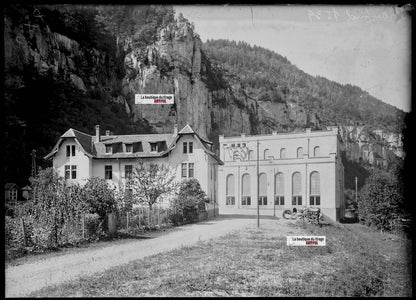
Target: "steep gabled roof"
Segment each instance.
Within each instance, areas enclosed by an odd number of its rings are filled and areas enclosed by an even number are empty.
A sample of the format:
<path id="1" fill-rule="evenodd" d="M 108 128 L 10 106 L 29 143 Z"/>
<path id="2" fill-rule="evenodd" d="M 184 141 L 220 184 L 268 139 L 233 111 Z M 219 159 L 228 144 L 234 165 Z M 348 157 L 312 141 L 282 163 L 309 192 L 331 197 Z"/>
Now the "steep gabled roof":
<path id="1" fill-rule="evenodd" d="M 191 134 L 195 133 L 193 129 L 191 128 L 189 124 L 188 124 L 177 134 Z"/>
<path id="2" fill-rule="evenodd" d="M 203 139 L 193 130 L 189 124 L 187 124 L 178 134 L 173 142 L 171 147 L 169 151 L 173 150 L 174 147 L 178 141 L 181 137 L 182 136 L 186 134 L 190 134 L 194 135 L 206 153 L 208 154 L 216 160 L 220 165 L 224 164 L 218 156 L 208 148 L 206 144 L 210 144 L 212 145 L 213 143 L 204 139 Z"/>
<path id="3" fill-rule="evenodd" d="M 75 140 L 79 145 L 82 151 L 88 156 L 92 157 L 93 155 L 92 138 L 94 138 L 90 135 L 75 129 L 70 128 L 63 134 L 53 148 L 53 149 L 49 154 L 44 157 L 44 159 L 48 159 L 52 157 L 57 153 L 60 146 L 63 141 L 68 138 L 74 138 Z"/>
<path id="4" fill-rule="evenodd" d="M 10 190 L 14 188 L 18 189 L 16 188 L 18 188 L 17 184 L 13 183 L 6 183 L 5 186 L 5 190 Z"/>

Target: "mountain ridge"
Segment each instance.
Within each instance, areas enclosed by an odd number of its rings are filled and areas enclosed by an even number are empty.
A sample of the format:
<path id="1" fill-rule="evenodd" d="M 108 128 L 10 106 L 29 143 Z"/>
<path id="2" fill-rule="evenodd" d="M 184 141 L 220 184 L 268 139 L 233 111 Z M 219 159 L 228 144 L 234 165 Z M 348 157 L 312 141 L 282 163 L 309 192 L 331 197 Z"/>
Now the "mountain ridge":
<path id="1" fill-rule="evenodd" d="M 63 132 L 70 127 L 92 133 L 95 124 L 100 124 L 103 130 L 108 129 L 117 134 L 171 132 L 174 123 L 182 127 L 188 123 L 204 137 L 218 144 L 218 135 L 254 134 L 296 130 L 308 127 L 319 129 L 338 124 L 345 143 L 346 159 L 357 162 L 361 159 L 371 166 L 387 167 L 403 156 L 400 130 L 402 115 L 397 120 L 386 113 L 379 118 L 367 118 L 372 109 L 361 115 L 347 105 L 351 99 L 337 107 L 336 97 L 361 94 L 355 87 L 346 87 L 348 93 L 339 88 L 332 91 L 334 84 L 325 79 L 315 78 L 296 68 L 289 61 L 270 50 L 257 47 L 245 52 L 243 43 L 236 58 L 221 62 L 226 56 L 211 57 L 190 22 L 183 17 L 173 18 L 171 9 L 153 6 L 130 9 L 117 7 L 115 21 L 108 22 L 111 18 L 103 18 L 110 30 L 104 30 L 98 19 L 101 7 L 79 6 L 10 6 L 5 11 L 5 59 L 6 139 L 7 179 L 14 182 L 24 182 L 30 173 L 30 153 L 32 149 L 38 149 L 38 157 L 45 155 Z M 134 95 L 140 93 L 175 94 L 175 105 L 134 105 Z M 335 123 L 351 113 L 356 114 L 352 123 Z M 239 70 L 238 59 L 254 67 Z M 156 21 L 148 23 L 145 18 L 138 24 L 134 23 L 137 15 Z M 388 121 L 379 135 L 373 132 L 381 129 L 374 125 Z M 262 60 L 262 54 L 270 61 L 267 65 Z M 281 61 L 281 65 L 273 66 L 273 61 Z M 124 32 L 125 36 L 119 36 L 113 32 Z M 259 57 L 255 57 L 253 51 L 260 51 Z M 236 52 L 228 46 L 230 54 Z M 40 160 L 42 167 L 48 164 Z M 111 9 L 104 14 L 113 14 Z"/>

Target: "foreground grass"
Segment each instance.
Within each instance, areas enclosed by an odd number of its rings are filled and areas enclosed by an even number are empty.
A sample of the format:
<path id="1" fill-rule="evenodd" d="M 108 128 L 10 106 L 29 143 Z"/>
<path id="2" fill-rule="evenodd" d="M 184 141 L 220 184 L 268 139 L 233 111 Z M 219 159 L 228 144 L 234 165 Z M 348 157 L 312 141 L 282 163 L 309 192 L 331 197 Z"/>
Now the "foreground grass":
<path id="1" fill-rule="evenodd" d="M 312 225 L 301 225 L 289 222 L 268 220 L 263 222 L 260 230 L 254 227 L 228 235 L 223 238 L 156 255 L 88 277 L 57 286 L 44 288 L 29 295 L 33 297 L 53 296 L 248 296 L 411 296 L 410 255 L 410 241 L 405 238 L 371 231 L 360 225 L 339 225 L 320 228 Z M 286 247 L 286 235 L 323 235 L 327 236 L 327 247 Z"/>

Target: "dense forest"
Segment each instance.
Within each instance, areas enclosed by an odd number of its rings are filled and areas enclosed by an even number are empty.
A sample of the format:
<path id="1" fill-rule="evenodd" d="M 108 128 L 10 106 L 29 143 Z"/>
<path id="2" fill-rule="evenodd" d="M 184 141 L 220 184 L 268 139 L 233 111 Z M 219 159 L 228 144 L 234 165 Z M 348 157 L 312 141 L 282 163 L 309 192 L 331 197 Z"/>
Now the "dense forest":
<path id="1" fill-rule="evenodd" d="M 103 128 L 118 133 L 146 133 L 154 131 L 145 120 L 132 118 L 126 111 L 125 104 L 115 101 L 122 93 L 121 81 L 125 74 L 123 63 L 125 47 L 128 42 L 133 43 L 139 40 L 144 45 L 155 41 L 158 28 L 174 16 L 172 7 L 140 6 L 118 8 L 110 6 L 56 5 L 12 5 L 4 8 L 5 22 L 5 131 L 4 158 L 6 162 L 4 171 L 6 179 L 21 186 L 26 184 L 31 171 L 31 150 L 36 149 L 38 166 L 45 167 L 51 163 L 42 159 L 51 149 L 58 137 L 71 127 L 92 134 L 97 123 Z M 78 82 L 82 79 L 83 84 L 73 85 Z"/>
<path id="2" fill-rule="evenodd" d="M 216 67 L 223 70 L 224 77 L 232 85 L 237 83 L 241 85 L 249 96 L 259 101 L 269 101 L 285 103 L 294 102 L 299 103 L 308 110 L 316 113 L 324 125 L 350 125 L 354 126 L 365 125 L 369 128 L 382 129 L 397 133 L 402 131 L 405 113 L 398 109 L 375 98 L 358 87 L 347 84 L 343 85 L 319 76 L 315 77 L 307 74 L 292 64 L 284 57 L 270 50 L 256 46 L 252 46 L 244 42 L 238 42 L 220 39 L 221 40 L 209 40 L 204 44 L 206 53 Z"/>

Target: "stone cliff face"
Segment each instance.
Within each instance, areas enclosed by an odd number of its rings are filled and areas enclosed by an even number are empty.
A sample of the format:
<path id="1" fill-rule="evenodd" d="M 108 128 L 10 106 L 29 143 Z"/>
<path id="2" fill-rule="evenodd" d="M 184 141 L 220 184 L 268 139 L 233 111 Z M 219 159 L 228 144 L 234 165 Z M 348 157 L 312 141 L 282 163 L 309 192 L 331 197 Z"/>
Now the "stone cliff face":
<path id="1" fill-rule="evenodd" d="M 319 129 L 331 124 L 324 124 L 314 112 L 298 102 L 280 103 L 268 101 L 260 101 L 246 94 L 243 87 L 236 81 L 225 80 L 219 69 L 214 68 L 203 52 L 201 41 L 187 24 L 179 22 L 161 30 L 157 42 L 142 49 L 132 49 L 125 57 L 126 75 L 123 80 L 123 92 L 131 107 L 134 118 L 144 118 L 160 132 L 170 132 L 174 124 L 178 123 L 180 128 L 188 123 L 202 135 L 216 142 L 219 134 L 229 135 L 250 134 L 268 134 L 274 130 L 283 131 L 309 127 Z M 351 160 L 381 167 L 387 167 L 399 157 L 403 157 L 401 139 L 400 135 L 367 130 L 365 127 L 339 126 L 347 155 Z M 134 105 L 134 93 L 174 94 L 176 105 Z"/>
<path id="2" fill-rule="evenodd" d="M 125 57 L 125 63 L 126 75 L 123 80 L 123 91 L 132 107 L 132 112 L 135 118 L 144 118 L 160 132 L 172 131 L 173 124 L 178 124 L 180 129 L 188 123 L 205 138 L 212 138 L 220 132 L 228 134 L 238 134 L 242 132 L 252 133 L 252 127 L 249 116 L 254 113 L 248 102 L 241 104 L 237 100 L 232 92 L 221 79 L 221 75 L 213 71 L 209 61 L 205 56 L 201 48 L 202 43 L 189 26 L 185 23 L 178 22 L 160 30 L 157 42 L 142 49 L 133 48 Z M 160 94 L 174 94 L 175 105 L 134 105 L 134 95 L 147 93 Z"/>
<path id="3" fill-rule="evenodd" d="M 83 93 L 90 91 L 99 90 L 108 94 L 114 94 L 117 85 L 119 68 L 116 58 L 112 55 L 92 47 L 87 47 L 60 33 L 52 31 L 48 25 L 42 18 L 31 12 L 29 8 L 21 8 L 21 21 L 17 23 L 8 17 L 4 17 L 4 46 L 6 85 L 23 85 L 23 77 L 32 75 L 49 76 L 68 83 Z M 114 96 L 112 101 L 122 104 L 127 111 L 129 108 L 123 96 Z"/>
<path id="4" fill-rule="evenodd" d="M 27 12 L 28 17 L 17 24 L 9 18 L 5 18 L 4 38 L 6 86 L 15 86 L 24 85 L 23 77 L 31 73 L 42 75 L 49 75 L 69 83 L 83 93 L 90 93 L 98 90 L 109 95 L 113 102 L 119 104 L 133 120 L 146 120 L 156 132 L 171 132 L 174 124 L 178 124 L 180 129 L 188 123 L 203 137 L 217 142 L 219 134 L 229 135 L 250 134 L 268 134 L 275 130 L 282 131 L 305 128 L 321 129 L 327 125 L 316 114 L 301 102 L 292 102 L 282 103 L 267 101 L 261 101 L 247 94 L 238 80 L 228 81 L 222 71 L 213 65 L 202 49 L 202 43 L 188 23 L 179 21 L 159 30 L 156 42 L 143 48 L 138 48 L 131 45 L 112 54 L 92 47 L 87 47 L 62 34 L 52 31 L 46 23 Z M 362 127 L 340 126 L 340 132 L 343 139 L 348 158 L 354 161 L 362 161 L 385 168 L 392 162 L 403 156 L 400 135 L 377 131 L 370 131 Z M 134 95 L 146 93 L 161 94 L 174 94 L 175 105 L 134 105 Z"/>

